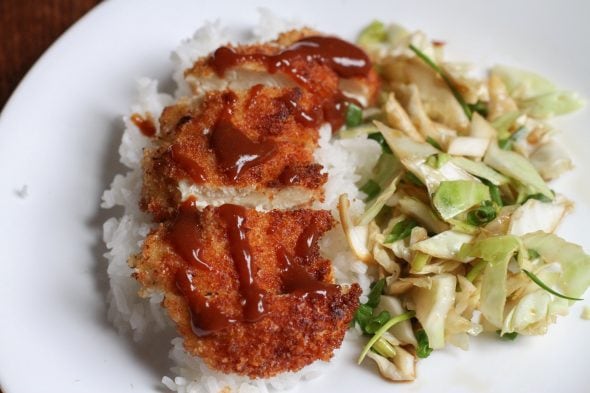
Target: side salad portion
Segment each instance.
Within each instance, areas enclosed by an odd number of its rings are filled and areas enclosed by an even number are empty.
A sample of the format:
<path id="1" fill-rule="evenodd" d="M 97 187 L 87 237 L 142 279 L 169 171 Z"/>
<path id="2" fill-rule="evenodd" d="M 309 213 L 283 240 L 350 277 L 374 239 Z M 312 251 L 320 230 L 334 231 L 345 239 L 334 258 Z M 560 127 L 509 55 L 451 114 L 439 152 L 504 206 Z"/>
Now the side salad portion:
<path id="1" fill-rule="evenodd" d="M 563 218 L 573 208 L 568 199 L 552 190 L 547 183 L 573 167 L 566 152 L 554 138 L 555 130 L 546 120 L 579 109 L 584 104 L 574 93 L 561 90 L 545 79 L 533 73 L 504 66 L 493 67 L 484 78 L 473 77 L 467 65 L 444 61 L 444 43 L 429 40 L 422 32 L 410 33 L 398 26 L 374 22 L 363 30 L 358 41 L 371 57 L 383 81 L 379 107 L 363 111 L 351 105 L 346 129 L 339 132 L 340 139 L 365 135 L 381 144 L 382 152 L 371 177 L 360 187 L 366 195 L 366 209 L 362 215 L 352 217 L 347 195 L 340 196 L 339 207 L 341 222 L 350 247 L 357 257 L 369 265 L 376 278 L 367 302 L 357 310 L 354 325 L 368 340 L 359 357 L 359 364 L 367 357 L 375 361 L 382 375 L 394 381 L 415 380 L 415 362 L 449 343 L 467 350 L 470 337 L 489 331 L 505 339 L 514 339 L 519 335 L 541 335 L 582 296 L 590 284 L 590 258 L 581 248 L 553 234 Z"/>

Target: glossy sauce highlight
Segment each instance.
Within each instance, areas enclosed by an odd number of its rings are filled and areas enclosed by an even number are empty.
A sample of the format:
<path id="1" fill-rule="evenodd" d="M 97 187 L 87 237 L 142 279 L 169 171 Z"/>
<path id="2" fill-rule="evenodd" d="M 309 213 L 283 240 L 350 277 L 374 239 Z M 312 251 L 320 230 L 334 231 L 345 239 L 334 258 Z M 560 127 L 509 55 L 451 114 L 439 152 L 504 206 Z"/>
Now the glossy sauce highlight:
<path id="1" fill-rule="evenodd" d="M 216 123 L 211 130 L 210 145 L 216 156 L 220 168 L 232 181 L 237 181 L 244 172 L 249 169 L 265 162 L 275 154 L 276 150 L 275 144 L 271 141 L 255 142 L 251 140 L 238 128 L 232 122 L 231 117 L 234 106 L 237 100 L 235 93 L 231 92 L 226 92 L 223 96 L 223 108 L 219 117 Z"/>

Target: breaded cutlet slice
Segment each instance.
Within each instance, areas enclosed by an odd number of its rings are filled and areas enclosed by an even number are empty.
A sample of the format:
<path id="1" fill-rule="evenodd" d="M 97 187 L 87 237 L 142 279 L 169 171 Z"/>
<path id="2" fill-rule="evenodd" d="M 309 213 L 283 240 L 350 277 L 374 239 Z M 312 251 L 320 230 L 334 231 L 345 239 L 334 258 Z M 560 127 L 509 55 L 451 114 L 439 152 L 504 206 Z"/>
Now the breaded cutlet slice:
<path id="1" fill-rule="evenodd" d="M 164 292 L 163 304 L 184 339 L 185 350 L 200 357 L 211 367 L 224 372 L 265 378 L 287 371 L 296 371 L 317 360 L 329 360 L 340 345 L 358 304 L 360 288 L 357 284 L 344 288 L 332 284 L 331 263 L 319 255 L 318 239 L 334 225 L 330 212 L 311 210 L 272 211 L 264 213 L 234 205 L 225 205 L 217 208 L 208 207 L 201 211 L 184 206 L 174 221 L 162 224 L 147 237 L 139 254 L 132 257 L 129 262 L 142 289 L 139 295 L 146 296 L 153 292 Z M 248 265 L 250 274 L 243 273 Z"/>
<path id="2" fill-rule="evenodd" d="M 222 75 L 216 64 L 220 64 L 217 60 L 223 61 L 223 51 L 217 51 L 196 61 L 192 68 L 185 70 L 185 78 L 195 94 L 199 95 L 207 91 L 228 89 L 241 90 L 260 84 L 268 86 L 285 87 L 299 86 L 317 94 L 328 97 L 338 91 L 356 100 L 364 106 L 368 106 L 376 101 L 379 88 L 379 79 L 377 73 L 371 68 L 366 75 L 341 76 L 329 66 L 317 60 L 302 56 L 296 59 L 289 59 L 289 69 L 297 69 L 296 77 L 282 69 L 269 72 L 268 64 L 259 56 L 277 56 L 302 40 L 311 37 L 326 36 L 316 31 L 308 28 L 297 29 L 280 34 L 276 40 L 269 42 L 235 46 L 230 44 L 222 48 L 229 49 L 239 55 L 246 55 L 236 65 L 223 70 Z M 355 50 L 361 50 L 355 46 Z M 310 83 L 301 83 L 306 81 Z"/>
<path id="3" fill-rule="evenodd" d="M 202 97 L 181 101 L 165 109 L 160 119 L 161 134 L 155 142 L 156 147 L 145 151 L 143 162 L 144 174 L 141 207 L 159 221 L 173 216 L 180 202 L 192 196 L 196 198 L 198 206 L 218 206 L 229 202 L 263 209 L 303 207 L 323 198 L 323 185 L 327 179 L 322 166 L 314 161 L 313 155 L 319 135 L 315 124 L 309 124 L 302 115 L 316 106 L 316 96 L 303 93 L 300 88 L 271 88 L 258 85 L 249 90 L 234 92 L 230 91 L 210 92 Z"/>

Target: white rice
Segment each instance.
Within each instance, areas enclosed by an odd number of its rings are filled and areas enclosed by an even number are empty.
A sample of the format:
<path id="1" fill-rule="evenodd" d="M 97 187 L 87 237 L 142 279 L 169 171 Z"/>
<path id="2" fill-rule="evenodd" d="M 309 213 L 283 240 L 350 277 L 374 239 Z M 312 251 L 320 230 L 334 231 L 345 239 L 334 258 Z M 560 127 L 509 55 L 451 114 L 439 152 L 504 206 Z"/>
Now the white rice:
<path id="1" fill-rule="evenodd" d="M 148 216 L 139 210 L 138 203 L 141 187 L 141 164 L 142 150 L 151 143 L 128 118 L 124 117 L 125 127 L 119 152 L 121 161 L 128 169 L 127 173 L 116 175 L 109 189 L 104 192 L 102 208 L 120 206 L 125 210 L 121 218 L 111 218 L 104 223 L 104 240 L 109 250 L 106 254 L 110 284 L 108 317 L 122 333 L 130 333 L 135 341 L 140 341 L 148 333 L 172 327 L 172 323 L 161 306 L 162 294 L 155 293 L 148 299 L 143 299 L 138 296 L 139 285 L 131 276 L 132 271 L 127 264 L 128 257 L 140 250 L 141 243 L 152 227 Z M 181 338 L 174 338 L 169 356 L 173 364 L 171 377 L 163 376 L 162 383 L 172 391 L 183 393 L 216 393 L 227 387 L 236 392 L 263 392 L 289 389 L 301 381 L 319 376 L 328 363 L 316 362 L 295 373 L 285 373 L 273 378 L 252 380 L 241 376 L 223 374 L 208 368 L 200 358 L 191 356 L 184 351 Z M 380 152 L 378 144 L 363 137 L 346 140 L 331 140 L 331 129 L 327 126 L 321 129 L 319 147 L 314 157 L 329 172 L 329 179 L 325 187 L 325 202 L 316 204 L 315 208 L 329 209 L 335 215 L 338 196 L 346 192 L 352 201 L 352 210 L 358 212 L 363 210 L 362 194 L 355 184 L 368 174 Z M 217 22 L 207 24 L 196 32 L 192 38 L 183 42 L 171 57 L 175 65 L 174 78 L 178 86 L 174 96 L 158 92 L 158 82 L 144 77 L 138 80 L 138 100 L 128 113 L 136 113 L 158 119 L 164 107 L 172 103 L 174 99 L 191 93 L 183 77 L 183 70 L 191 65 L 198 58 L 228 42 L 240 42 L 239 37 L 233 36 Z M 340 283 L 358 282 L 366 293 L 370 282 L 367 273 L 367 266 L 358 260 L 349 252 L 342 230 L 339 226 L 326 234 L 320 244 L 322 254 L 333 261 L 335 279 Z M 295 25 L 276 18 L 267 11 L 261 11 L 261 21 L 253 31 L 253 40 L 267 40 Z"/>

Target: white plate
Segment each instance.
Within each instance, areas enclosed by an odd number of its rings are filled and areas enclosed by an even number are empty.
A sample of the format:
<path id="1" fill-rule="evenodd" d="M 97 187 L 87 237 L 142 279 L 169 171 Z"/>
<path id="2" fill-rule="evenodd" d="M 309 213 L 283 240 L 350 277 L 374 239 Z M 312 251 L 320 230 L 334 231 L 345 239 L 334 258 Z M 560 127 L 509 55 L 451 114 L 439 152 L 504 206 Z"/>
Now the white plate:
<path id="1" fill-rule="evenodd" d="M 0 382 L 5 393 L 52 392 L 144 392 L 161 390 L 160 378 L 168 369 L 165 347 L 151 343 L 141 348 L 116 332 L 105 318 L 105 261 L 102 257 L 101 224 L 109 214 L 98 209 L 101 194 L 120 167 L 116 150 L 122 130 L 121 117 L 133 102 L 135 76 L 144 75 L 170 81 L 169 52 L 204 21 L 221 18 L 223 23 L 243 30 L 257 21 L 256 5 L 264 4 L 281 16 L 303 20 L 319 28 L 351 39 L 361 26 L 375 18 L 396 21 L 449 43 L 449 57 L 489 65 L 496 61 L 535 69 L 560 84 L 590 98 L 590 57 L 587 52 L 590 34 L 590 2 L 468 1 L 297 1 L 283 2 L 261 1 L 254 5 L 243 1 L 125 1 L 106 1 L 75 25 L 43 56 L 21 84 L 0 116 Z M 587 362 L 590 351 L 590 322 L 580 320 L 581 304 L 575 306 L 568 317 L 561 318 L 545 337 L 524 338 L 508 343 L 488 337 L 473 339 L 469 353 L 454 349 L 443 350 L 420 362 L 418 380 L 413 384 L 393 385 L 381 379 L 368 363 L 364 368 L 353 365 L 358 348 L 343 348 L 334 367 L 324 377 L 301 385 L 300 391 L 338 391 L 483 392 L 587 392 Z M 558 126 L 578 168 L 552 186 L 577 201 L 576 213 L 567 218 L 559 233 L 589 250 L 590 194 L 587 177 L 590 164 L 589 110 L 559 120 Z M 24 199 L 16 195 L 26 185 L 29 194 Z"/>

